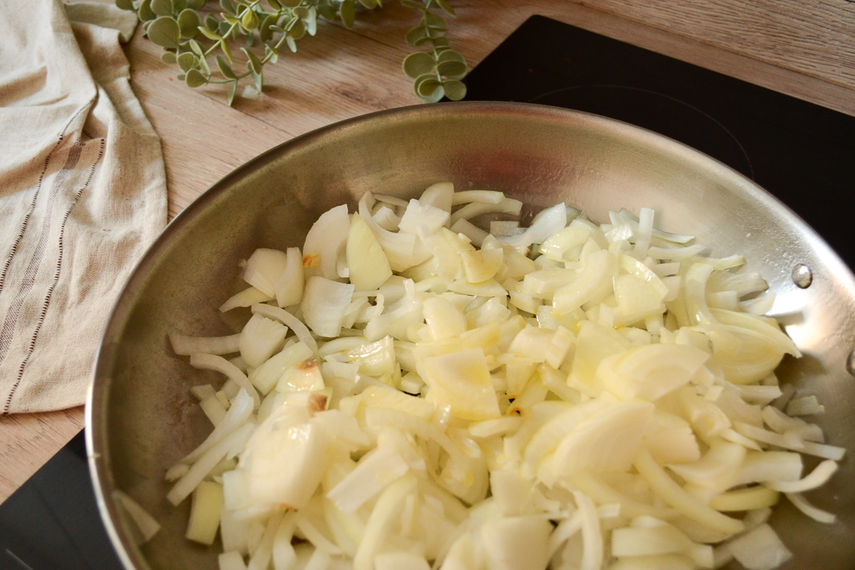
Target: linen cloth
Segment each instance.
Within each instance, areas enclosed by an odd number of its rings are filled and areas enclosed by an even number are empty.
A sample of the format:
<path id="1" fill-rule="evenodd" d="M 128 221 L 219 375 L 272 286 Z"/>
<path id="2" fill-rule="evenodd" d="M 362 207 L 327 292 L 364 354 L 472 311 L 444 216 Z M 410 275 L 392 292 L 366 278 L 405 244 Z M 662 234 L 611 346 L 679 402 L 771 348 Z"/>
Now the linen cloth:
<path id="1" fill-rule="evenodd" d="M 0 414 L 45 411 L 77 406 L 84 403 L 97 349 L 114 301 L 142 254 L 166 224 L 167 211 L 165 174 L 160 142 L 129 85 L 129 65 L 119 44 L 132 36 L 137 16 L 109 4 L 87 3 L 65 5 L 58 0 L 0 1 Z"/>

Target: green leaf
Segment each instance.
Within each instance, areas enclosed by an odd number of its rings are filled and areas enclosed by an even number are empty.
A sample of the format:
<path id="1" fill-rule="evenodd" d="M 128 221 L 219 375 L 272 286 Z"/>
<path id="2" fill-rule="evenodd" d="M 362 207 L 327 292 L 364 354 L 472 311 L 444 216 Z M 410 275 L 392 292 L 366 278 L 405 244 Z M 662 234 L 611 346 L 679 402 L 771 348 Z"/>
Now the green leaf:
<path id="1" fill-rule="evenodd" d="M 219 25 L 219 20 L 212 14 L 208 14 L 204 20 L 204 25 L 209 31 L 214 32 L 218 29 Z"/>
<path id="2" fill-rule="evenodd" d="M 177 61 L 178 65 L 182 71 L 187 72 L 196 67 L 197 61 L 198 61 L 196 57 L 193 53 L 189 52 L 185 52 L 177 56 Z"/>
<path id="3" fill-rule="evenodd" d="M 197 65 L 203 72 L 207 77 L 210 77 L 211 71 L 206 58 L 202 57 L 197 60 Z"/>
<path id="4" fill-rule="evenodd" d="M 294 38 L 289 35 L 288 35 L 284 37 L 289 48 L 292 53 L 296 53 L 297 51 L 297 46 L 295 41 Z"/>
<path id="5" fill-rule="evenodd" d="M 364 7 L 369 10 L 372 10 L 378 7 L 378 4 L 377 0 L 359 0 L 359 3 Z"/>
<path id="6" fill-rule="evenodd" d="M 417 27 L 408 31 L 405 36 L 407 43 L 415 47 L 422 44 L 427 35 L 426 30 L 422 27 Z"/>
<path id="7" fill-rule="evenodd" d="M 186 0 L 173 0 L 173 13 L 179 13 L 185 9 L 186 9 L 187 5 L 187 4 Z"/>
<path id="8" fill-rule="evenodd" d="M 227 13 L 222 13 L 223 21 L 230 25 L 240 24 L 240 20 L 238 17 L 231 15 Z M 221 25 L 220 27 L 221 31 L 223 31 Z M 222 24 L 222 22 L 218 22 L 218 24 Z"/>
<path id="9" fill-rule="evenodd" d="M 188 86 L 192 88 L 196 88 L 200 87 L 204 85 L 208 82 L 204 75 L 198 70 L 194 69 L 190 69 L 186 74 L 185 78 L 185 82 Z"/>
<path id="10" fill-rule="evenodd" d="M 439 81 L 435 73 L 428 73 L 417 77 L 414 81 L 414 88 L 417 94 L 418 94 L 419 87 L 423 82 L 428 81 Z"/>
<path id="11" fill-rule="evenodd" d="M 151 22 L 147 29 L 147 34 L 150 40 L 157 45 L 167 48 L 177 48 L 179 44 L 180 31 L 178 23 L 172 17 L 166 16 L 162 16 Z"/>
<path id="12" fill-rule="evenodd" d="M 174 64 L 177 62 L 176 53 L 169 51 L 164 51 L 161 55 L 161 59 L 164 63 L 169 64 Z"/>
<path id="13" fill-rule="evenodd" d="M 277 14 L 268 14 L 262 21 L 259 27 L 259 39 L 263 44 L 273 39 L 274 32 L 271 26 L 275 24 L 278 18 Z"/>
<path id="14" fill-rule="evenodd" d="M 151 9 L 151 0 L 143 0 L 139 7 L 138 14 L 140 20 L 144 22 L 155 20 L 157 16 Z"/>
<path id="15" fill-rule="evenodd" d="M 465 64 L 466 62 L 465 58 L 459 53 L 451 49 L 442 50 L 437 59 L 437 61 L 441 62 L 450 61 L 457 61 L 461 62 Z"/>
<path id="16" fill-rule="evenodd" d="M 403 69 L 405 74 L 414 79 L 422 75 L 433 72 L 437 62 L 434 59 L 430 54 L 423 52 L 418 52 L 408 55 L 403 62 Z"/>
<path id="17" fill-rule="evenodd" d="M 431 12 L 426 12 L 423 16 L 422 20 L 426 26 L 436 30 L 446 31 L 448 29 L 446 24 L 442 17 L 438 15 Z"/>
<path id="18" fill-rule="evenodd" d="M 442 84 L 438 79 L 432 78 L 419 82 L 417 91 L 420 97 L 429 97 L 438 89 L 442 88 Z"/>
<path id="19" fill-rule="evenodd" d="M 309 10 L 304 6 L 297 6 L 292 11 L 292 16 L 300 19 L 304 19 L 308 16 Z"/>
<path id="20" fill-rule="evenodd" d="M 452 7 L 447 0 L 436 0 L 437 5 L 439 5 L 441 9 L 450 15 L 455 17 L 455 13 Z"/>
<path id="21" fill-rule="evenodd" d="M 203 8 L 206 4 L 206 0 L 186 0 L 186 7 L 193 10 L 199 10 Z"/>
<path id="22" fill-rule="evenodd" d="M 201 24 L 199 16 L 197 12 L 189 8 L 183 10 L 178 17 L 178 22 L 181 38 L 192 38 L 199 34 L 198 28 Z"/>
<path id="23" fill-rule="evenodd" d="M 444 95 L 444 91 L 441 83 L 435 79 L 428 79 L 420 83 L 415 87 L 416 93 L 424 102 L 438 102 Z"/>
<path id="24" fill-rule="evenodd" d="M 449 61 L 445 61 L 438 64 L 436 69 L 439 74 L 449 79 L 460 79 L 466 74 L 467 66 L 465 63 L 458 61 L 451 60 Z"/>
<path id="25" fill-rule="evenodd" d="M 230 33 L 231 29 L 231 23 L 224 21 L 220 21 L 218 25 L 218 31 L 221 36 L 225 36 Z M 235 23 L 238 23 L 238 20 L 235 19 Z"/>
<path id="26" fill-rule="evenodd" d="M 220 72 L 225 78 L 233 80 L 237 79 L 236 75 L 227 61 L 221 56 L 217 54 L 216 61 Z"/>
<path id="27" fill-rule="evenodd" d="M 172 0 L 151 0 L 151 9 L 156 15 L 161 16 L 173 16 L 173 8 L 174 8 Z"/>
<path id="28" fill-rule="evenodd" d="M 350 28 L 353 26 L 355 18 L 355 0 L 343 0 L 339 10 L 340 17 L 346 28 Z"/>
<path id="29" fill-rule="evenodd" d="M 446 96 L 453 101 L 458 101 L 463 99 L 466 94 L 466 86 L 463 82 L 456 80 L 450 80 L 448 81 L 444 81 L 442 85 Z"/>
<path id="30" fill-rule="evenodd" d="M 242 47 L 241 50 L 248 58 L 247 67 L 249 71 L 256 74 L 260 74 L 263 66 L 257 56 L 252 52 Z"/>
<path id="31" fill-rule="evenodd" d="M 250 71 L 252 77 L 256 87 L 260 93 L 263 89 L 263 77 L 261 73 L 257 73 Z"/>
<path id="32" fill-rule="evenodd" d="M 317 18 L 318 12 L 314 6 L 309 9 L 309 14 L 304 20 L 306 27 L 306 29 L 310 36 L 315 36 L 317 29 Z"/>
<path id="33" fill-rule="evenodd" d="M 301 3 L 302 0 L 279 0 L 283 7 L 290 8 L 294 8 L 298 7 Z"/>
<path id="34" fill-rule="evenodd" d="M 227 13 L 231 15 L 237 15 L 237 9 L 235 5 L 229 0 L 220 0 L 220 5 L 223 10 Z"/>
<path id="35" fill-rule="evenodd" d="M 318 12 L 321 17 L 329 21 L 334 20 L 337 12 L 336 7 L 328 3 L 323 3 L 318 5 Z"/>
<path id="36" fill-rule="evenodd" d="M 191 39 L 186 43 L 195 54 L 200 58 L 204 58 L 204 53 L 200 45 L 196 41 Z"/>
<path id="37" fill-rule="evenodd" d="M 259 25 L 259 21 L 258 17 L 252 9 L 245 10 L 241 19 L 241 24 L 245 29 L 249 30 L 253 30 L 257 29 Z"/>
<path id="38" fill-rule="evenodd" d="M 292 37 L 294 40 L 298 40 L 304 37 L 306 33 L 306 29 L 301 19 L 295 19 L 289 23 L 290 31 L 289 29 L 288 35 Z"/>
<path id="39" fill-rule="evenodd" d="M 233 62 L 233 58 L 228 44 L 225 40 L 221 39 L 217 44 L 225 55 L 227 60 L 231 63 Z"/>
<path id="40" fill-rule="evenodd" d="M 117 7 L 123 10 L 136 11 L 133 4 L 133 0 L 114 0 Z"/>
<path id="41" fill-rule="evenodd" d="M 282 8 L 282 4 L 276 0 L 267 0 L 268 7 L 269 5 L 272 10 L 279 12 Z"/>
<path id="42" fill-rule="evenodd" d="M 265 45 L 265 58 L 271 63 L 276 64 L 278 60 L 278 52 L 269 45 Z"/>
<path id="43" fill-rule="evenodd" d="M 221 36 L 217 34 L 215 30 L 210 30 L 204 27 L 199 27 L 200 32 L 207 38 L 213 41 L 218 41 L 223 40 Z"/>
<path id="44" fill-rule="evenodd" d="M 228 89 L 228 106 L 232 106 L 234 99 L 236 94 L 237 80 L 229 82 Z"/>

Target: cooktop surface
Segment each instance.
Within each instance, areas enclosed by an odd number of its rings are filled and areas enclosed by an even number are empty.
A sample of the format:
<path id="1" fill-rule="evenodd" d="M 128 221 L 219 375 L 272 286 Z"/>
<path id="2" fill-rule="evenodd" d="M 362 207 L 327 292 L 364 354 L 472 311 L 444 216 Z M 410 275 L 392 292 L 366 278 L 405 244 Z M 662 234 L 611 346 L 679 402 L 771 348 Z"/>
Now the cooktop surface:
<path id="1" fill-rule="evenodd" d="M 850 267 L 855 267 L 855 249 L 852 245 L 851 217 L 855 212 L 850 161 L 855 154 L 855 118 L 547 18 L 532 16 L 467 76 L 468 99 L 527 102 L 571 108 L 619 119 L 660 133 L 694 147 L 741 172 L 775 195 L 805 220 L 837 251 Z M 96 506 L 81 432 L 16 492 L 0 506 L 0 569 L 65 570 L 113 570 L 122 568 L 110 544 Z"/>

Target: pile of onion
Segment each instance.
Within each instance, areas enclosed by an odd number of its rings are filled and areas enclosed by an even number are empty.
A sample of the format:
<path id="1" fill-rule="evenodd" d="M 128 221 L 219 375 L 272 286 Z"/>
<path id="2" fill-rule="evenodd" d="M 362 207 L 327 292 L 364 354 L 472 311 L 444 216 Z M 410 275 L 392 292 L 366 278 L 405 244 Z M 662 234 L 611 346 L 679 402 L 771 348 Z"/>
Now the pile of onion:
<path id="1" fill-rule="evenodd" d="M 717 568 L 734 559 L 750 570 L 772 569 L 792 557 L 767 520 L 782 494 L 807 515 L 822 523 L 834 523 L 834 515 L 812 506 L 801 493 L 820 487 L 834 474 L 845 450 L 824 443 L 822 430 L 802 417 L 823 412 L 815 398 L 779 384 L 774 371 L 785 355 L 801 355 L 769 313 L 774 299 L 761 275 L 746 270 L 742 256 L 714 258 L 692 238 L 655 230 L 652 210 L 613 212 L 602 225 L 562 202 L 539 213 L 527 228 L 507 219 L 519 214 L 522 204 L 495 191 L 455 191 L 450 183 L 439 183 L 411 201 L 365 194 L 352 213 L 344 204 L 321 215 L 300 248 L 256 250 L 241 266 L 247 288 L 226 301 L 220 310 L 251 310 L 246 326 L 233 336 L 205 338 L 171 335 L 172 347 L 194 367 L 222 372 L 225 382 L 191 388 L 214 427 L 209 437 L 165 474 L 173 484 L 167 500 L 176 505 L 193 496 L 187 539 L 210 545 L 220 533 L 220 570 L 352 568 L 356 570 L 670 569 Z M 804 456 L 821 458 L 813 470 L 803 469 Z M 500 218 L 479 228 L 470 219 Z"/>

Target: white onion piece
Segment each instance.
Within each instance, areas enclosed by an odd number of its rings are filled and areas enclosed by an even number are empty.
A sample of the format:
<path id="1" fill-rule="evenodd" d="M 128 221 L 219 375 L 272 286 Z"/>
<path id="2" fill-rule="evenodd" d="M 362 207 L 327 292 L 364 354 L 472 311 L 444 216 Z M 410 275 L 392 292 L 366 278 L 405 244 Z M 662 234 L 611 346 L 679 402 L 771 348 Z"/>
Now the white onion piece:
<path id="1" fill-rule="evenodd" d="M 265 294 L 269 298 L 273 298 L 275 294 L 275 283 L 285 270 L 287 263 L 287 256 L 285 252 L 267 248 L 260 248 L 255 250 L 245 264 L 242 277 L 249 284 Z"/>
<path id="2" fill-rule="evenodd" d="M 549 539 L 552 529 L 550 522 L 542 517 L 535 515 L 504 517 L 489 521 L 480 528 L 480 536 L 485 555 L 487 568 L 491 570 L 514 570 L 524 568 L 531 570 L 545 570 L 549 561 Z"/>
<path id="3" fill-rule="evenodd" d="M 498 202 L 494 203 L 482 202 L 472 202 L 458 209 L 451 215 L 450 222 L 452 226 L 458 219 L 471 219 L 480 215 L 491 213 L 495 213 L 510 214 L 516 216 L 520 214 L 522 207 L 522 202 L 514 199 L 507 198 L 503 198 Z"/>
<path id="4" fill-rule="evenodd" d="M 743 535 L 734 539 L 728 544 L 728 548 L 732 553 L 735 559 L 739 562 L 748 570 L 771 570 L 779 566 L 791 558 L 792 554 L 786 547 L 769 524 L 763 524 Z"/>
<path id="5" fill-rule="evenodd" d="M 191 463 L 195 461 L 218 442 L 232 432 L 244 424 L 251 415 L 253 411 L 253 399 L 243 388 L 232 402 L 230 407 L 226 412 L 222 420 L 201 444 L 193 451 L 182 459 L 180 463 Z"/>
<path id="6" fill-rule="evenodd" d="M 450 228 L 453 232 L 465 235 L 476 247 L 481 247 L 484 241 L 490 234 L 465 219 L 458 219 Z"/>
<path id="7" fill-rule="evenodd" d="M 226 312 L 235 308 L 242 307 L 248 307 L 255 303 L 262 303 L 270 300 L 274 297 L 265 293 L 254 287 L 249 287 L 231 297 L 219 307 L 219 312 Z"/>
<path id="8" fill-rule="evenodd" d="M 372 570 L 374 557 L 381 545 L 384 537 L 393 523 L 395 515 L 399 512 L 405 496 L 415 490 L 418 481 L 412 476 L 405 476 L 398 479 L 383 491 L 369 517 L 366 526 L 363 538 L 359 545 L 353 560 L 353 570 Z"/>
<path id="9" fill-rule="evenodd" d="M 388 231 L 375 222 L 371 216 L 370 209 L 373 198 L 370 192 L 366 192 L 360 200 L 359 205 L 359 214 L 372 231 L 386 254 L 392 270 L 398 272 L 406 270 L 427 260 L 430 256 L 416 235 Z"/>
<path id="10" fill-rule="evenodd" d="M 206 369 L 221 372 L 243 389 L 252 397 L 256 409 L 260 404 L 260 398 L 255 388 L 244 373 L 234 365 L 220 356 L 202 353 L 195 353 L 190 355 L 190 365 L 198 369 Z"/>
<path id="11" fill-rule="evenodd" d="M 388 260 L 380 244 L 367 224 L 357 212 L 351 218 L 346 247 L 346 256 L 349 278 L 356 290 L 363 291 L 375 290 L 379 287 L 393 274 Z"/>
<path id="12" fill-rule="evenodd" d="M 454 191 L 454 185 L 450 182 L 440 182 L 432 185 L 425 189 L 419 198 L 421 204 L 435 207 L 444 211 L 450 213 L 453 205 L 456 194 Z"/>
<path id="13" fill-rule="evenodd" d="M 538 213 L 532 221 L 531 225 L 522 234 L 505 238 L 502 240 L 514 247 L 527 247 L 533 244 L 540 244 L 550 236 L 564 228 L 567 223 L 567 211 L 564 203 L 559 203 Z"/>
<path id="14" fill-rule="evenodd" d="M 283 272 L 274 284 L 276 303 L 281 307 L 286 307 L 296 305 L 301 303 L 305 278 L 304 274 L 303 257 L 299 248 L 295 247 L 291 247 L 286 249 L 286 263 Z"/>
<path id="15" fill-rule="evenodd" d="M 335 281 L 339 279 L 336 270 L 338 259 L 345 247 L 350 224 L 347 205 L 343 204 L 332 208 L 321 215 L 308 232 L 302 249 L 304 260 L 304 274 L 306 279 L 319 275 L 329 280 Z"/>
<path id="16" fill-rule="evenodd" d="M 239 452 L 246 444 L 255 429 L 255 425 L 247 423 L 216 443 L 193 464 L 185 475 L 180 478 L 168 493 L 166 499 L 175 506 L 182 502 L 225 456 Z"/>
<path id="17" fill-rule="evenodd" d="M 140 545 L 152 539 L 160 530 L 161 526 L 151 514 L 146 511 L 143 507 L 123 491 L 117 489 L 112 492 L 114 497 L 127 515 L 132 520 L 139 535 L 134 537 L 137 545 Z"/>
<path id="18" fill-rule="evenodd" d="M 281 521 L 285 514 L 282 510 L 273 514 L 266 523 L 260 542 L 254 550 L 247 566 L 248 570 L 267 570 L 272 558 L 274 540 Z"/>
<path id="19" fill-rule="evenodd" d="M 476 202 L 494 204 L 500 203 L 505 197 L 503 192 L 487 190 L 466 190 L 454 192 L 452 199 L 452 205 L 456 206 Z"/>
<path id="20" fill-rule="evenodd" d="M 264 304 L 255 304 L 251 307 L 253 314 L 260 314 L 267 317 L 278 320 L 289 327 L 296 335 L 300 341 L 304 343 L 316 354 L 318 350 L 318 345 L 311 333 L 304 323 L 293 315 L 283 309 Z"/>
<path id="21" fill-rule="evenodd" d="M 689 518 L 710 528 L 729 534 L 736 534 L 744 529 L 744 525 L 741 521 L 726 516 L 712 509 L 694 497 L 690 495 L 678 485 L 667 474 L 655 461 L 646 450 L 642 450 L 638 455 L 634 464 L 638 471 L 649 483 L 662 500 L 676 509 Z"/>
<path id="22" fill-rule="evenodd" d="M 283 347 L 288 328 L 281 323 L 258 314 L 254 314 L 242 329 L 239 341 L 241 356 L 249 367 L 256 368 L 269 359 L 272 355 Z"/>
<path id="23" fill-rule="evenodd" d="M 246 570 L 246 565 L 240 552 L 232 550 L 221 553 L 218 556 L 218 566 L 219 570 Z"/>
<path id="24" fill-rule="evenodd" d="M 346 310 L 351 302 L 354 290 L 354 285 L 341 283 L 317 276 L 312 276 L 307 281 L 301 306 L 305 322 L 310 329 L 320 336 L 332 338 L 338 336 L 341 330 Z"/>
<path id="25" fill-rule="evenodd" d="M 389 484 L 405 474 L 410 467 L 393 445 L 377 447 L 361 458 L 355 469 L 351 472 L 326 494 L 327 498 L 334 502 L 339 509 L 346 513 L 351 513 L 384 490 Z"/>
<path id="26" fill-rule="evenodd" d="M 446 225 L 450 217 L 449 211 L 428 204 L 424 204 L 418 200 L 412 199 L 409 203 L 403 215 L 399 224 L 399 231 L 411 234 L 418 234 L 420 225 L 425 225 L 430 233 L 435 233 L 442 227 Z"/>
<path id="27" fill-rule="evenodd" d="M 825 524 L 834 524 L 837 520 L 836 515 L 818 508 L 813 505 L 800 493 L 785 493 L 790 502 L 803 513 L 818 522 Z"/>
<path id="28" fill-rule="evenodd" d="M 222 485 L 214 481 L 201 481 L 193 493 L 189 520 L 185 537 L 189 540 L 210 546 L 213 542 L 220 524 L 220 517 L 223 505 L 223 492 Z"/>
<path id="29" fill-rule="evenodd" d="M 817 488 L 826 483 L 837 470 L 839 466 L 837 462 L 829 459 L 822 462 L 808 475 L 802 479 L 797 481 L 792 481 L 770 482 L 766 484 L 774 490 L 786 493 L 799 493 Z"/>
<path id="30" fill-rule="evenodd" d="M 216 337 L 196 337 L 183 335 L 171 332 L 168 335 L 173 350 L 176 354 L 188 356 L 194 353 L 205 353 L 218 355 L 231 354 L 239 351 L 240 333 L 232 335 Z"/>

